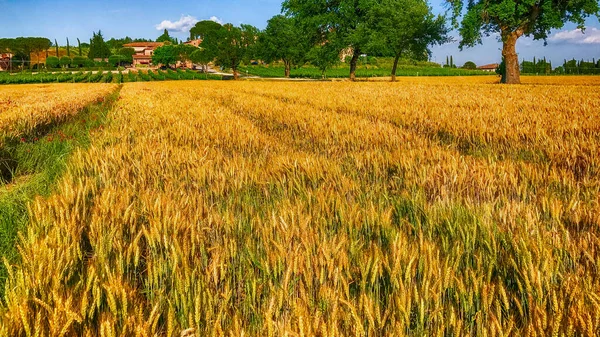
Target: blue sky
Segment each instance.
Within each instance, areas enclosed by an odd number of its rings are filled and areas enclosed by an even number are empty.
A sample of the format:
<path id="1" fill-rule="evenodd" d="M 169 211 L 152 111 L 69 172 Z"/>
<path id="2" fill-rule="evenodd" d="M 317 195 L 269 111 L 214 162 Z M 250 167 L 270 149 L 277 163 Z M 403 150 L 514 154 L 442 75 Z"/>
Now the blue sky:
<path id="1" fill-rule="evenodd" d="M 162 28 L 169 28 L 171 35 L 184 40 L 187 36 L 188 27 L 196 20 L 212 19 L 236 24 L 245 23 L 264 28 L 268 19 L 281 11 L 281 0 L 207 0 L 191 1 L 173 0 L 169 1 L 147 0 L 143 1 L 121 0 L 88 1 L 62 0 L 46 1 L 36 0 L 0 0 L 0 37 L 41 36 L 58 40 L 61 45 L 65 45 L 67 36 L 74 45 L 77 37 L 86 42 L 94 31 L 101 29 L 105 38 L 130 36 L 134 38 L 141 37 L 154 39 L 160 35 Z M 517 48 L 520 58 L 530 59 L 545 56 L 556 65 L 562 64 L 562 59 L 600 59 L 600 24 L 594 16 L 586 22 L 586 34 L 581 34 L 574 25 L 568 24 L 561 30 L 553 31 L 547 45 L 527 38 L 520 38 Z M 469 60 L 480 64 L 499 62 L 501 45 L 495 36 L 484 39 L 483 45 L 459 51 L 457 42 L 434 47 L 432 61 L 445 62 L 446 56 L 453 55 L 455 63 L 460 65 Z M 435 0 L 430 3 L 436 12 L 444 11 L 440 0 Z"/>

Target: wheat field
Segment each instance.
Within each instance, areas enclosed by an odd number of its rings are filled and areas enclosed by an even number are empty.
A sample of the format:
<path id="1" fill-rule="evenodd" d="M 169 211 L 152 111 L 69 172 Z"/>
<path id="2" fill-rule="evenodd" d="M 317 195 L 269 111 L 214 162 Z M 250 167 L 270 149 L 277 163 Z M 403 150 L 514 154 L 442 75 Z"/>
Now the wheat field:
<path id="1" fill-rule="evenodd" d="M 183 82 L 129 83 L 123 86 L 103 131 L 95 135 L 90 148 L 75 152 L 52 197 L 33 200 L 29 206 L 30 222 L 18 241 L 19 262 L 6 262 L 9 273 L 0 310 L 0 336 L 506 336 L 595 336 L 600 334 L 600 148 L 600 83 L 595 77 L 566 78 L 524 78 L 524 86 L 503 86 L 486 82 L 490 79 L 413 78 L 394 83 Z"/>
<path id="2" fill-rule="evenodd" d="M 108 84 L 56 84 L 52 85 L 30 85 L 26 86 L 16 85 L 10 85 L 2 86 L 0 93 L 0 149 L 7 139 L 18 138 L 25 134 L 31 133 L 34 129 L 66 119 L 92 103 L 101 101 L 111 92 L 116 89 L 116 85 Z"/>

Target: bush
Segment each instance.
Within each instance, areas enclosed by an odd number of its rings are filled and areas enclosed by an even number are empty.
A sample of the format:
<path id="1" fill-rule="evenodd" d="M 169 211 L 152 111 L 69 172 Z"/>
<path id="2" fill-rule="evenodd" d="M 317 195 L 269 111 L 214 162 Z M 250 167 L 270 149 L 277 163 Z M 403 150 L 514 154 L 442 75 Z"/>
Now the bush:
<path id="1" fill-rule="evenodd" d="M 60 64 L 60 60 L 57 57 L 51 56 L 47 58 L 46 59 L 46 66 L 49 68 L 58 68 Z"/>
<path id="2" fill-rule="evenodd" d="M 60 65 L 63 67 L 68 68 L 71 64 L 72 61 L 70 57 L 66 56 L 64 56 L 60 58 Z"/>
<path id="3" fill-rule="evenodd" d="M 86 59 L 85 63 L 85 67 L 88 68 L 93 68 L 95 66 L 95 62 L 94 61 L 90 59 Z"/>
<path id="4" fill-rule="evenodd" d="M 108 58 L 108 64 L 113 67 L 117 67 L 118 66 L 123 62 L 124 62 L 124 57 L 121 55 L 113 55 Z"/>
<path id="5" fill-rule="evenodd" d="M 475 63 L 471 61 L 467 61 L 467 63 L 466 61 L 462 68 L 465 69 L 469 69 L 473 70 L 477 69 L 477 67 Z"/>
<path id="6" fill-rule="evenodd" d="M 72 63 L 71 64 L 76 67 L 81 67 L 79 68 L 86 66 L 87 62 L 89 59 L 86 58 L 81 56 L 76 56 L 72 59 Z"/>

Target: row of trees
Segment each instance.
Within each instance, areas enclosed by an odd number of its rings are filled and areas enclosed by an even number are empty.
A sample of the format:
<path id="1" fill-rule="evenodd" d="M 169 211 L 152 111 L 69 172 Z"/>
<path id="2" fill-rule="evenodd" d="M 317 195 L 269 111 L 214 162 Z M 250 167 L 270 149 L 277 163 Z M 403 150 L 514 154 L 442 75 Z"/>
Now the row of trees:
<path id="1" fill-rule="evenodd" d="M 288 0 L 283 3 L 284 13 L 270 19 L 265 30 L 261 31 L 250 25 L 235 26 L 231 24 L 221 25 L 211 21 L 200 21 L 190 31 L 190 39 L 203 39 L 200 49 L 188 57 L 194 62 L 204 64 L 214 61 L 218 65 L 232 69 L 234 77 L 238 77 L 238 67 L 241 62 L 260 59 L 268 63 L 280 59 L 284 65 L 286 78 L 290 76 L 291 68 L 303 65 L 306 61 L 318 67 L 323 73 L 334 64 L 340 61 L 340 55 L 349 54 L 350 78 L 355 79 L 358 60 L 363 53 L 394 57 L 391 75 L 394 81 L 398 62 L 403 57 L 408 57 L 418 60 L 428 60 L 431 45 L 449 41 L 445 16 L 434 16 L 425 0 L 373 0 L 355 1 L 345 0 L 317 2 L 305 0 Z M 169 64 L 175 59 L 171 55 L 181 55 L 172 48 L 166 46 L 156 50 L 152 63 L 168 64 L 162 55 L 170 55 Z"/>
<path id="2" fill-rule="evenodd" d="M 231 67 L 236 74 L 236 61 L 254 53 L 265 60 L 279 59 L 283 61 L 288 76 L 291 67 L 309 61 L 323 70 L 336 62 L 340 53 L 345 50 L 350 53 L 350 78 L 355 79 L 356 66 L 360 55 L 367 52 L 394 56 L 393 78 L 399 58 L 406 56 L 425 59 L 430 53 L 429 46 L 449 41 L 445 16 L 433 16 L 425 0 L 285 0 L 282 5 L 283 14 L 269 20 L 266 30 L 255 35 L 255 39 L 242 39 L 241 32 L 249 29 L 227 25 L 213 29 L 205 22 L 189 31 L 192 38 L 204 36 L 208 39 L 219 34 L 225 37 L 225 42 L 218 42 L 220 48 L 214 49 L 216 41 L 202 47 L 208 51 L 206 55 L 221 53 L 221 64 L 231 63 Z M 567 22 L 573 22 L 582 28 L 587 17 L 600 13 L 599 0 L 583 0 L 577 1 L 555 0 L 522 1 L 518 0 L 449 0 L 453 27 L 458 29 L 460 36 L 460 49 L 481 43 L 483 36 L 498 32 L 503 43 L 501 75 L 503 83 L 520 83 L 520 67 L 516 50 L 516 42 L 522 36 L 531 36 L 535 39 L 546 39 L 551 29 L 560 29 Z M 230 56 L 225 50 L 229 50 L 234 53 Z M 223 53 L 229 55 L 225 59 Z"/>
<path id="3" fill-rule="evenodd" d="M 431 53 L 429 49 L 431 45 L 444 43 L 449 41 L 445 17 L 440 15 L 436 16 L 432 14 L 431 9 L 424 0 L 365 0 L 361 1 L 347 0 L 329 1 L 285 0 L 282 5 L 285 15 L 271 19 L 265 32 L 265 42 L 272 45 L 276 56 L 282 59 L 288 58 L 292 62 L 297 59 L 301 62 L 308 59 L 323 71 L 334 62 L 339 54 L 345 50 L 350 54 L 350 79 L 355 80 L 358 59 L 364 53 L 393 56 L 394 60 L 391 76 L 394 81 L 399 58 L 406 57 L 417 59 L 427 59 Z M 294 32 L 295 39 L 279 32 L 286 26 L 285 30 Z M 297 46 L 307 51 L 303 56 L 301 51 Z M 287 48 L 277 48 L 282 45 L 291 47 Z"/>

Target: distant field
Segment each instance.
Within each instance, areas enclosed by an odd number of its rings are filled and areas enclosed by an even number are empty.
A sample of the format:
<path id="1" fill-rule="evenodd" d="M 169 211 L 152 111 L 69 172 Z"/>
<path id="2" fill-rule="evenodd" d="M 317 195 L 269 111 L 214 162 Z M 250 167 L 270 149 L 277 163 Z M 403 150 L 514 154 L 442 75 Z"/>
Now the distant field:
<path id="1" fill-rule="evenodd" d="M 102 127 L 90 128 L 89 145 L 73 152 L 49 196 L 32 197 L 23 202 L 28 214 L 19 242 L 18 257 L 9 259 L 0 311 L 0 335 L 93 336 L 180 336 L 183 330 L 198 336 L 590 336 L 600 335 L 600 106 L 600 77 L 524 77 L 522 86 L 497 85 L 495 76 L 476 77 L 402 78 L 396 83 L 225 81 L 197 81 L 126 83 L 113 95 L 116 102 L 107 109 Z M 39 94 L 40 86 L 18 86 L 17 106 Z"/>
<path id="2" fill-rule="evenodd" d="M 14 74 L 0 73 L 0 84 L 21 84 L 44 83 L 114 83 L 137 82 L 174 80 L 204 80 L 208 79 L 215 80 L 220 80 L 222 76 L 207 74 L 201 74 L 195 71 L 178 69 L 177 71 L 171 70 L 147 70 L 133 71 L 126 73 L 114 73 L 111 71 L 89 71 L 69 72 L 47 73 L 43 72 L 34 74 L 30 73 L 20 73 Z"/>

